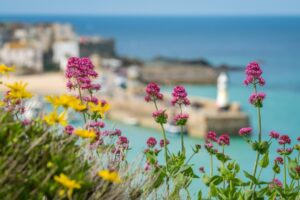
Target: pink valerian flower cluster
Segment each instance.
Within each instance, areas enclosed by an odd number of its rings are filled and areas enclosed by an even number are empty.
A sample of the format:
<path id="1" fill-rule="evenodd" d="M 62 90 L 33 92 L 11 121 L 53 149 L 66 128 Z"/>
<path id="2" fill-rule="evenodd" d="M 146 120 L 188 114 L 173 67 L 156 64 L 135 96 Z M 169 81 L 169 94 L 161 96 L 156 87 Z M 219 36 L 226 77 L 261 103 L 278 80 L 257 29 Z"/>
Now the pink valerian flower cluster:
<path id="1" fill-rule="evenodd" d="M 157 141 L 154 137 L 150 137 L 149 139 L 148 137 L 147 144 L 149 148 L 151 148 L 155 147 L 157 143 Z"/>
<path id="2" fill-rule="evenodd" d="M 146 94 L 145 99 L 146 102 L 154 101 L 158 100 L 162 100 L 163 99 L 163 95 L 164 94 L 160 93 L 160 88 L 156 83 L 152 82 L 148 84 L 145 90 Z"/>
<path id="3" fill-rule="evenodd" d="M 279 153 L 281 155 L 290 155 L 292 153 L 293 149 L 294 148 L 279 148 L 278 150 L 277 148 L 277 153 Z"/>
<path id="4" fill-rule="evenodd" d="M 168 116 L 166 112 L 166 110 L 156 110 L 158 111 L 154 111 L 152 114 L 152 115 L 156 122 L 160 124 L 164 124 L 168 122 L 167 121 Z"/>
<path id="5" fill-rule="evenodd" d="M 228 134 L 222 134 L 218 139 L 217 143 L 222 146 L 224 145 L 228 145 L 226 146 L 230 145 L 230 138 Z"/>
<path id="6" fill-rule="evenodd" d="M 250 62 L 246 67 L 245 73 L 246 75 L 246 79 L 244 80 L 244 84 L 248 86 L 250 84 L 260 84 L 261 86 L 265 85 L 265 81 L 261 76 L 263 72 L 258 63 L 256 62 Z"/>
<path id="7" fill-rule="evenodd" d="M 279 164 L 283 164 L 283 162 L 284 162 L 282 157 L 278 156 L 280 157 L 276 157 L 274 161 L 275 163 Z"/>
<path id="8" fill-rule="evenodd" d="M 99 102 L 99 99 L 96 97 L 92 97 L 94 96 L 90 97 L 83 97 L 83 100 L 86 102 L 90 102 L 95 104 L 96 106 Z M 105 103 L 105 100 L 101 100 L 104 101 Z"/>
<path id="9" fill-rule="evenodd" d="M 300 137 L 298 137 L 297 140 L 298 141 L 300 142 Z"/>
<path id="10" fill-rule="evenodd" d="M 265 93 L 253 93 L 249 98 L 249 102 L 255 106 L 256 107 L 262 107 L 263 105 L 263 100 L 265 99 L 266 95 Z"/>
<path id="11" fill-rule="evenodd" d="M 101 135 L 104 136 L 108 136 L 113 137 L 117 136 L 117 137 L 121 136 L 122 133 L 120 129 L 116 129 L 112 130 L 106 130 L 101 132 Z"/>
<path id="12" fill-rule="evenodd" d="M 277 132 L 273 131 L 271 131 L 269 135 L 270 137 L 277 140 L 280 136 L 281 135 Z"/>
<path id="13" fill-rule="evenodd" d="M 31 120 L 27 119 L 24 119 L 22 122 L 23 127 L 24 126 L 27 126 L 31 124 Z"/>
<path id="14" fill-rule="evenodd" d="M 92 83 L 92 79 L 96 78 L 98 75 L 96 71 L 94 70 L 94 66 L 90 59 L 85 57 L 81 58 L 77 57 L 70 57 L 68 61 L 65 75 L 68 80 L 67 85 L 68 89 L 74 89 L 79 88 L 83 90 L 96 90 L 96 91 L 100 89 L 100 84 L 96 84 Z"/>
<path id="15" fill-rule="evenodd" d="M 104 128 L 105 127 L 105 123 L 101 121 L 97 121 L 95 122 L 86 123 L 88 124 L 85 126 L 92 128 Z"/>
<path id="16" fill-rule="evenodd" d="M 206 136 L 206 143 L 213 142 L 217 142 L 218 141 L 217 136 L 217 134 L 213 131 L 209 131 Z"/>
<path id="17" fill-rule="evenodd" d="M 184 126 L 186 124 L 189 117 L 189 115 L 185 113 L 181 113 L 183 114 L 179 114 L 175 115 L 174 119 L 173 119 L 175 124 L 179 126 Z"/>
<path id="18" fill-rule="evenodd" d="M 173 99 L 172 97 L 171 103 L 174 107 L 175 104 L 181 105 L 183 104 L 187 106 L 188 105 L 190 105 L 190 102 L 188 98 L 187 97 L 187 93 L 184 87 L 182 86 L 176 86 L 173 90 L 172 95 Z"/>
<path id="19" fill-rule="evenodd" d="M 117 157 L 121 160 L 124 160 L 126 155 L 126 152 L 129 148 L 129 141 L 127 137 L 123 136 L 119 136 L 117 142 L 116 140 L 116 144 L 112 151 L 116 156 Z"/>
<path id="20" fill-rule="evenodd" d="M 276 187 L 283 187 L 283 185 L 281 181 L 279 179 L 275 178 L 271 181 L 273 182 L 269 184 L 269 188 L 272 189 Z"/>
<path id="21" fill-rule="evenodd" d="M 241 136 L 245 136 L 248 135 L 252 132 L 252 128 L 250 127 L 243 127 L 245 128 L 241 128 L 239 131 L 239 135 Z"/>
<path id="22" fill-rule="evenodd" d="M 159 144 L 162 149 L 165 145 L 165 142 L 162 138 L 159 143 Z M 166 141 L 166 145 L 170 145 L 168 144 L 170 143 L 168 139 Z"/>
<path id="23" fill-rule="evenodd" d="M 280 145 L 284 145 L 292 143 L 291 142 L 291 140 L 289 136 L 287 135 L 281 135 L 279 138 L 278 142 Z"/>
<path id="24" fill-rule="evenodd" d="M 64 132 L 69 135 L 72 135 L 74 130 L 74 127 L 70 125 L 68 125 L 64 128 Z"/>

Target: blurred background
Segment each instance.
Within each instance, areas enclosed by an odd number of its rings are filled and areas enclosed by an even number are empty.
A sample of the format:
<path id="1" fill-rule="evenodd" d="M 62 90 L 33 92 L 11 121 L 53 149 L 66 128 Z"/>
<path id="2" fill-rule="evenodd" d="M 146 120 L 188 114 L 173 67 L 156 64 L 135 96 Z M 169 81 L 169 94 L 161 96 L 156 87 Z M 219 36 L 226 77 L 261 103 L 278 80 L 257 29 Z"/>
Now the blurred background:
<path id="1" fill-rule="evenodd" d="M 132 149 L 130 154 L 132 158 L 144 149 L 146 139 L 151 136 L 158 138 L 162 138 L 151 116 L 154 107 L 143 100 L 145 84 L 154 81 L 160 84 L 167 100 L 161 103 L 161 108 L 167 108 L 170 120 L 177 111 L 167 101 L 174 85 L 185 85 L 192 103 L 185 111 L 191 115 L 186 130 L 187 134 L 185 139 L 188 147 L 199 143 L 208 130 L 214 130 L 220 134 L 227 133 L 234 136 L 242 126 L 251 126 L 257 131 L 256 110 L 247 102 L 252 90 L 243 85 L 244 67 L 251 61 L 259 62 L 264 72 L 263 76 L 266 80 L 266 86 L 259 89 L 267 94 L 262 113 L 264 138 L 267 138 L 270 131 L 275 130 L 281 133 L 290 134 L 293 139 L 299 136 L 300 112 L 300 2 L 296 0 L 283 1 L 279 0 L 248 0 L 244 1 L 234 0 L 221 1 L 177 0 L 147 0 L 107 1 L 101 0 L 43 1 L 29 0 L 25 1 L 9 0 L 0 0 L 0 63 L 17 66 L 17 74 L 9 78 L 13 80 L 23 80 L 30 83 L 29 89 L 39 95 L 66 93 L 64 73 L 67 60 L 70 56 L 86 56 L 91 58 L 100 74 L 96 81 L 102 84 L 102 90 L 98 95 L 108 100 L 113 106 L 108 116 L 108 128 L 118 127 L 131 139 Z M 247 164 L 254 157 L 241 138 L 233 137 L 229 151 L 233 158 L 239 160 L 245 169 L 252 169 Z M 166 126 L 172 149 L 176 152 L 180 142 L 177 127 L 170 121 Z M 195 167 L 206 166 L 206 154 L 194 159 Z"/>

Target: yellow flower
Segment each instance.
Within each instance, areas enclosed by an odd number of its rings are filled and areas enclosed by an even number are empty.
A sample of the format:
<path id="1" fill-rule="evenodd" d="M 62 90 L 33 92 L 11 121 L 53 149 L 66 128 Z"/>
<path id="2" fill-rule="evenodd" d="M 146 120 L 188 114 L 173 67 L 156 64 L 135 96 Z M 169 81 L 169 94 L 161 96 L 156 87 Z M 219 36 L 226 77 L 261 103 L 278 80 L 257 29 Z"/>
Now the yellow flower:
<path id="1" fill-rule="evenodd" d="M 12 84 L 6 84 L 6 86 L 10 89 L 8 93 L 7 92 L 7 97 L 11 99 L 20 99 L 31 98 L 33 95 L 29 92 L 26 89 L 26 88 L 28 84 L 21 81 L 20 82 L 16 82 Z"/>
<path id="2" fill-rule="evenodd" d="M 87 106 L 81 103 L 82 102 L 78 99 L 75 100 L 71 102 L 70 102 L 69 106 L 73 109 L 78 112 L 81 112 L 87 109 Z"/>
<path id="3" fill-rule="evenodd" d="M 11 72 L 15 72 L 15 67 L 14 66 L 10 67 L 7 66 L 3 64 L 0 64 L 0 73 L 4 75 L 5 74 L 7 74 Z"/>
<path id="4" fill-rule="evenodd" d="M 98 114 L 103 118 L 104 118 L 104 114 L 110 109 L 110 105 L 107 103 L 103 103 L 99 102 L 97 105 L 93 103 L 89 103 L 89 105 L 88 103 L 90 111 Z"/>
<path id="5" fill-rule="evenodd" d="M 61 124 L 62 126 L 66 126 L 67 125 L 67 121 L 65 115 L 66 115 L 66 111 L 65 111 L 61 113 L 59 115 L 55 109 L 54 111 L 45 116 L 44 119 L 46 122 L 46 123 L 50 125 Z"/>
<path id="6" fill-rule="evenodd" d="M 74 134 L 83 138 L 92 138 L 92 139 L 96 137 L 96 136 L 95 132 L 91 130 L 77 129 L 74 131 Z"/>
<path id="7" fill-rule="evenodd" d="M 101 170 L 98 172 L 98 176 L 107 181 L 109 181 L 115 183 L 121 183 L 122 181 L 118 173 L 114 171 L 105 170 Z"/>
<path id="8" fill-rule="evenodd" d="M 65 187 L 68 188 L 68 197 L 71 199 L 72 194 L 74 189 L 80 189 L 81 187 L 81 185 L 75 180 L 69 179 L 65 174 L 61 173 L 59 176 L 55 176 L 54 179 L 57 182 L 61 184 Z M 60 190 L 60 195 L 62 195 L 62 193 Z"/>
<path id="9" fill-rule="evenodd" d="M 60 106 L 64 107 L 65 109 L 71 106 L 69 105 L 74 101 L 79 100 L 75 97 L 70 95 L 63 94 L 65 95 L 57 96 L 46 96 L 45 100 L 46 99 L 49 102 L 56 108 Z"/>
<path id="10" fill-rule="evenodd" d="M 5 106 L 5 102 L 0 100 L 0 107 L 1 107 Z"/>

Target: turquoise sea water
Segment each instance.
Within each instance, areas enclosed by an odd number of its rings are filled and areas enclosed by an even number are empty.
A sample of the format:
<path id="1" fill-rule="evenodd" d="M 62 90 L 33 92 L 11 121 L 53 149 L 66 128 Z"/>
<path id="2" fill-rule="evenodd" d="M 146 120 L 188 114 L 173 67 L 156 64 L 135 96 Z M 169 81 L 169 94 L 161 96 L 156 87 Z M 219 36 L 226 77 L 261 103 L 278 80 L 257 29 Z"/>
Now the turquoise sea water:
<path id="1" fill-rule="evenodd" d="M 78 32 L 82 34 L 93 35 L 99 34 L 116 39 L 117 50 L 119 54 L 147 59 L 160 55 L 183 58 L 205 58 L 215 64 L 227 63 L 243 67 L 250 61 L 257 60 L 261 62 L 267 84 L 262 89 L 267 95 L 262 114 L 264 138 L 272 130 L 291 135 L 293 139 L 300 136 L 300 38 L 300 17 L 126 17 L 122 16 L 110 17 L 52 16 L 0 16 L 0 21 L 35 22 L 68 22 L 73 24 Z M 240 102 L 244 111 L 251 115 L 251 124 L 257 131 L 256 111 L 248 103 L 248 97 L 251 93 L 251 89 L 242 85 L 244 73 L 230 73 L 230 100 Z M 161 135 L 154 130 L 137 127 L 133 127 L 116 122 L 109 122 L 108 126 L 118 126 L 129 138 L 133 148 L 129 156 L 133 158 L 145 148 L 145 142 L 148 137 L 153 136 L 160 140 Z M 255 156 L 241 138 L 233 138 L 230 146 L 227 150 L 233 158 L 239 161 L 244 169 L 251 170 Z M 208 86 L 186 85 L 189 95 L 202 96 L 216 98 L 216 86 Z M 208 156 L 203 153 L 193 159 L 196 169 L 200 166 L 204 166 L 208 169 Z M 175 136 L 169 136 L 171 143 L 170 148 L 176 152 L 180 142 L 179 138 Z M 204 141 L 186 137 L 186 146 L 191 146 Z M 200 179 L 192 185 L 192 193 L 196 193 L 199 187 L 203 188 Z M 270 155 L 272 160 L 276 155 L 274 145 Z M 272 171 L 268 169 L 269 173 L 264 173 L 264 178 L 269 179 Z M 171 87 L 165 87 L 164 90 L 171 91 Z"/>

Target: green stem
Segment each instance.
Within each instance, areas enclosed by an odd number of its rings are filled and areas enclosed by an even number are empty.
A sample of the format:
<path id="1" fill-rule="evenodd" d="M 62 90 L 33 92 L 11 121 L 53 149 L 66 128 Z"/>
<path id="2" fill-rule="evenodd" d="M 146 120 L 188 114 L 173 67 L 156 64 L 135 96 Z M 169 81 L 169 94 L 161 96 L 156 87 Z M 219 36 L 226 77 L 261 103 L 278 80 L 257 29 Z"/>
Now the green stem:
<path id="1" fill-rule="evenodd" d="M 287 172 L 286 167 L 286 155 L 284 155 L 284 189 L 286 189 L 287 183 L 286 176 L 287 178 L 286 174 L 286 170 Z M 285 149 L 285 144 L 284 146 L 284 151 Z"/>
<path id="2" fill-rule="evenodd" d="M 166 133 L 164 128 L 163 123 L 159 123 L 161 127 L 163 135 L 164 143 L 164 154 L 166 165 L 166 176 L 167 190 L 167 194 L 169 194 L 169 183 L 168 168 L 168 155 L 167 140 Z M 158 107 L 156 101 L 153 101 L 156 109 L 156 111 L 158 111 Z"/>
<path id="3" fill-rule="evenodd" d="M 257 179 L 258 183 L 263 169 L 261 166 Z M 257 185 L 258 184 L 255 184 L 254 187 L 253 191 L 254 193 Z"/>
<path id="4" fill-rule="evenodd" d="M 261 114 L 260 107 L 257 107 L 258 121 L 258 142 L 261 143 L 262 135 L 261 137 L 262 133 L 262 129 L 261 118 Z M 259 160 L 260 155 L 259 152 L 257 152 L 255 164 L 254 163 L 253 175 L 255 178 L 256 174 Z M 257 95 L 257 89 L 256 84 L 252 85 L 254 86 L 254 90 Z M 251 183 L 250 186 L 251 190 L 253 186 L 253 183 Z"/>
<path id="5" fill-rule="evenodd" d="M 78 90 L 81 103 L 83 104 L 82 95 L 80 87 L 80 85 L 78 85 Z M 86 124 L 87 119 L 86 121 L 86 118 L 84 111 L 83 114 L 84 121 Z"/>
<path id="6" fill-rule="evenodd" d="M 222 145 L 222 152 L 224 156 L 225 154 L 225 145 Z M 223 189 L 225 189 L 226 182 L 224 179 L 223 184 Z M 222 164 L 223 169 L 225 166 L 223 161 Z"/>
<path id="7" fill-rule="evenodd" d="M 214 155 L 210 154 L 210 177 L 214 176 L 213 175 L 213 156 Z"/>
<path id="8" fill-rule="evenodd" d="M 184 126 L 181 125 L 181 146 L 182 152 L 185 158 L 186 150 L 185 152 L 184 139 Z M 180 109 L 180 113 L 182 114 L 183 113 L 182 110 L 182 105 L 181 104 L 179 105 Z"/>

